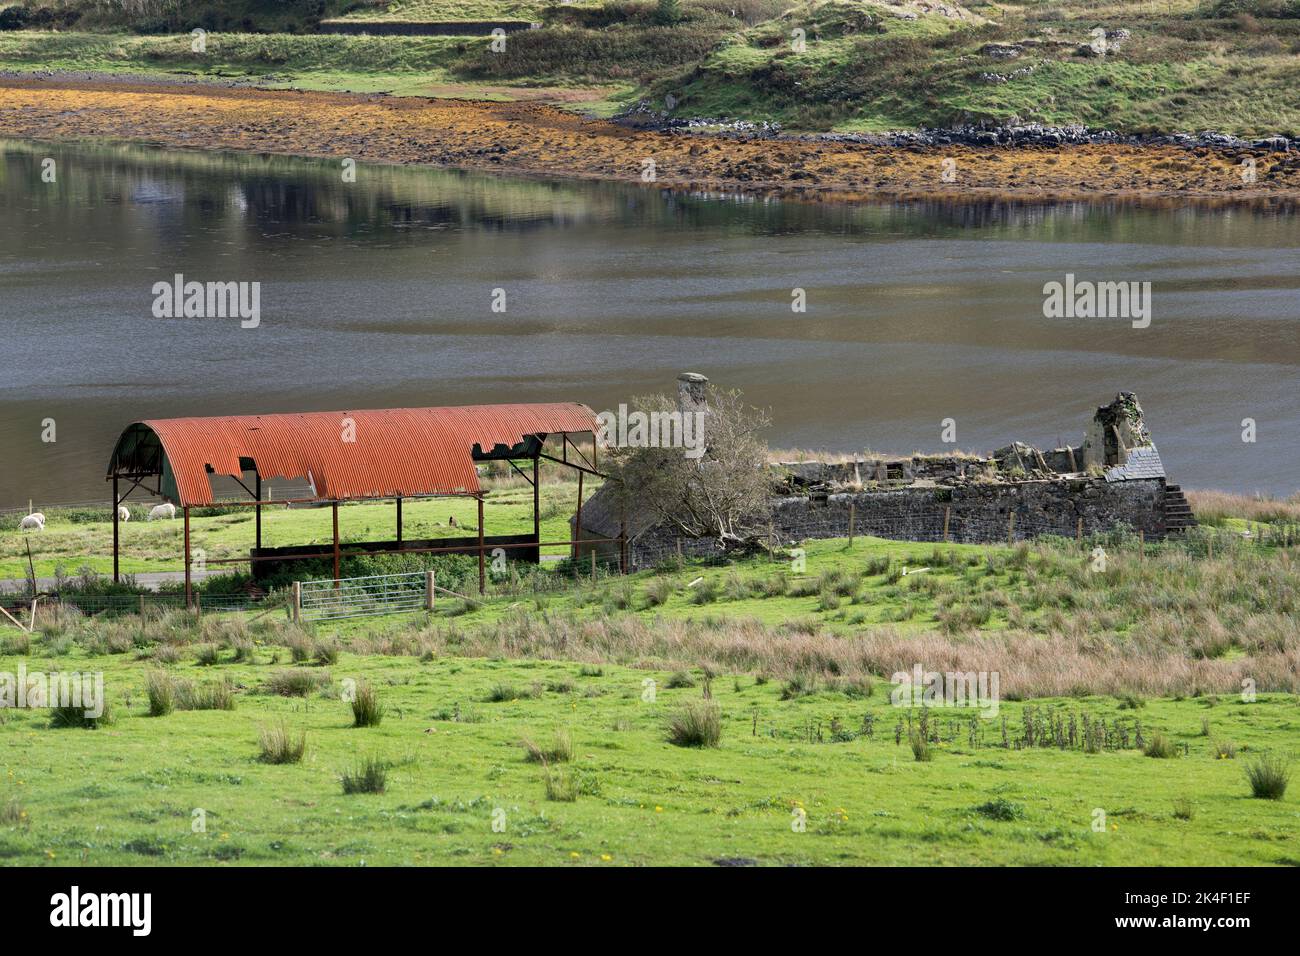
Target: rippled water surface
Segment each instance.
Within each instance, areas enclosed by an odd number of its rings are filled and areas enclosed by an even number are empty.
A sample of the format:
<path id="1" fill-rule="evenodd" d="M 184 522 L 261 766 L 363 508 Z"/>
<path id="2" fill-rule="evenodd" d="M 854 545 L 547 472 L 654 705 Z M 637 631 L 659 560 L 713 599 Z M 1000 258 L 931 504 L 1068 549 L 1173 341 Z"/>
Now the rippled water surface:
<path id="1" fill-rule="evenodd" d="M 772 410 L 774 446 L 900 452 L 941 449 L 940 422 L 954 417 L 959 447 L 982 451 L 1017 438 L 1043 444 L 1078 440 L 1093 409 L 1123 388 L 1138 393 L 1172 479 L 1185 485 L 1292 494 L 1300 485 L 1300 226 L 1293 217 L 1238 211 L 1149 211 L 1103 206 L 840 206 L 674 195 L 632 186 L 514 180 L 451 172 L 364 166 L 345 184 L 336 163 L 115 147 L 0 142 L 0 458 L 0 506 L 103 498 L 107 455 L 122 426 L 147 416 L 574 399 L 602 409 L 670 384 L 679 370 L 699 370 Z M 245 331 L 236 319 L 159 319 L 152 314 L 153 285 L 180 272 L 188 279 L 261 282 L 261 327 Z M 1151 281 L 1154 319 L 1146 330 L 1121 319 L 1044 318 L 1043 285 L 1071 273 L 1081 279 Z M 1244 418 L 1257 421 L 1258 442 L 1241 442 Z M 806 290 L 807 312 L 790 310 L 794 288 Z M 46 418 L 56 419 L 57 442 L 40 441 Z M 45 158 L 54 158 L 57 183 L 40 180 Z M 505 289 L 507 311 L 492 312 L 493 289 Z"/>

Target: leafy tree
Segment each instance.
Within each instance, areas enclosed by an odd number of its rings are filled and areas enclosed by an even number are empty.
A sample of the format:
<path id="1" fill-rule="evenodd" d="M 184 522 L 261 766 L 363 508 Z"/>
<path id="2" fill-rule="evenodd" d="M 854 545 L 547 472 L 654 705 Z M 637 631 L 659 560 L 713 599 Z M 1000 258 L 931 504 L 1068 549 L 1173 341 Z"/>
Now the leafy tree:
<path id="1" fill-rule="evenodd" d="M 702 388 L 703 403 L 695 407 L 702 422 L 702 435 L 692 435 L 694 447 L 610 447 L 606 463 L 627 513 L 646 508 L 658 519 L 682 537 L 715 539 L 726 549 L 757 549 L 766 533 L 774 482 L 768 466 L 768 447 L 758 434 L 771 423 L 764 411 L 745 404 L 740 392 L 707 384 Z M 675 397 L 659 394 L 634 400 L 633 407 L 644 412 L 670 416 L 682 412 Z"/>

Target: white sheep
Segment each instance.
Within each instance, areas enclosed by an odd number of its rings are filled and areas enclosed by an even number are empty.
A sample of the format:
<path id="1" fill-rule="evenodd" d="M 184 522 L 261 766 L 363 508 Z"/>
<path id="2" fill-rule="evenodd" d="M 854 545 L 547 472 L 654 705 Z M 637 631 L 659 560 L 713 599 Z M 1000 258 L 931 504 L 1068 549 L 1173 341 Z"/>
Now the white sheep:
<path id="1" fill-rule="evenodd" d="M 174 504 L 168 503 L 164 503 L 155 506 L 151 509 L 147 517 L 148 522 L 157 519 L 174 519 L 176 511 Z"/>
<path id="2" fill-rule="evenodd" d="M 43 513 L 33 512 L 22 519 L 20 526 L 20 530 L 43 530 L 46 520 Z"/>
<path id="3" fill-rule="evenodd" d="M 131 516 L 128 508 L 123 505 L 119 505 L 117 511 L 118 519 L 123 522 L 129 521 Z"/>

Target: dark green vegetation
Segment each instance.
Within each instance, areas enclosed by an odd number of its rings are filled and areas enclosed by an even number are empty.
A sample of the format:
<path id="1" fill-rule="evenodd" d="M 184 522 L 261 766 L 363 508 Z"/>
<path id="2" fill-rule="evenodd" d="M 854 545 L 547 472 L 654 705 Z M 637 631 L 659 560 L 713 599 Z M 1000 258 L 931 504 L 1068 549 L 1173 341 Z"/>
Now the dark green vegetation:
<path id="1" fill-rule="evenodd" d="M 123 13 L 121 6 L 33 1 L 0 12 L 0 24 L 23 32 L 0 33 L 0 65 L 17 68 L 71 68 L 252 77 L 274 85 L 500 97 L 511 87 L 548 86 L 562 99 L 604 112 L 644 100 L 650 108 L 679 116 L 775 121 L 793 129 L 874 131 L 983 121 L 1082 124 L 1131 132 L 1214 129 L 1244 135 L 1300 132 L 1300 7 L 1291 0 L 1124 0 L 946 4 L 880 0 L 681 0 L 680 4 L 630 0 L 568 5 L 486 0 L 347 5 L 321 0 L 280 5 L 258 0 L 213 0 L 157 13 Z M 474 20 L 466 36 L 309 36 L 321 16 L 351 20 Z M 504 51 L 491 51 L 483 23 L 495 19 L 532 19 L 544 28 L 509 35 Z M 212 30 L 204 55 L 190 51 L 190 27 Z M 588 89 L 592 92 L 560 95 L 560 88 Z"/>

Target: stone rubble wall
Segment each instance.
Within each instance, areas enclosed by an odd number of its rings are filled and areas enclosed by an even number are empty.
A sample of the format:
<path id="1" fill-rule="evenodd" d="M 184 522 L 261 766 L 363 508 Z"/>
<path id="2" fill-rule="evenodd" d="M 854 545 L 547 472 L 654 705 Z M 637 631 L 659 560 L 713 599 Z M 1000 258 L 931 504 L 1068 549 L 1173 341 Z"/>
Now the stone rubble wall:
<path id="1" fill-rule="evenodd" d="M 773 531 L 784 546 L 803 540 L 848 537 L 851 509 L 855 533 L 893 539 L 936 542 L 944 540 L 944 521 L 947 514 L 949 541 L 965 543 L 1006 542 L 1009 532 L 1016 541 L 1052 534 L 1074 538 L 1081 518 L 1083 535 L 1126 527 L 1156 541 L 1165 535 L 1164 479 L 1111 482 L 1088 478 L 1007 483 L 969 483 L 953 487 L 920 487 L 779 498 L 773 502 Z M 629 559 L 633 569 L 653 566 L 678 555 L 678 538 L 657 528 L 629 542 Z M 715 554 L 714 541 L 680 539 L 681 552 L 686 558 Z"/>

